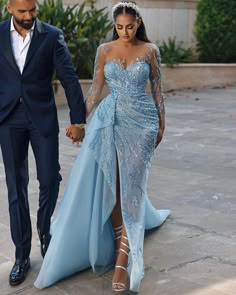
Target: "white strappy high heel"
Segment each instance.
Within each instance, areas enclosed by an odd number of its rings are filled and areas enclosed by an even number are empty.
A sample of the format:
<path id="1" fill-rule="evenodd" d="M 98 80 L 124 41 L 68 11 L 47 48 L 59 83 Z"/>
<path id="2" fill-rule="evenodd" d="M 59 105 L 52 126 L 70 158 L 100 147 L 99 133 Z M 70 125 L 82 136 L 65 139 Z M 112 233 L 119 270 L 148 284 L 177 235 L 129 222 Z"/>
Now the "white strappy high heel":
<path id="1" fill-rule="evenodd" d="M 117 255 L 126 255 L 128 258 L 129 254 L 129 250 L 128 239 L 126 236 L 122 235 L 120 235 L 121 233 L 120 231 L 119 235 L 116 236 L 121 239 L 120 242 L 120 246 L 118 250 L 117 250 L 119 254 Z M 126 283 L 114 281 L 112 281 L 112 290 L 116 292 L 120 292 L 126 290 Z M 116 264 L 115 267 L 115 269 L 121 269 L 126 272 L 127 272 L 127 266 L 125 267 L 121 265 Z M 118 262 L 118 257 L 117 260 Z"/>

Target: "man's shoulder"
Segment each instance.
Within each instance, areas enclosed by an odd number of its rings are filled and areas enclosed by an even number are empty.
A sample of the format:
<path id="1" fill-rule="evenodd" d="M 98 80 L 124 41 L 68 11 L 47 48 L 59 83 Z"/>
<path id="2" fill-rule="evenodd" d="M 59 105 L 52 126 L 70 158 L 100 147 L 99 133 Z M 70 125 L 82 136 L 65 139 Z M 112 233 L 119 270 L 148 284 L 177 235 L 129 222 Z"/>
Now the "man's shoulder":
<path id="1" fill-rule="evenodd" d="M 50 24 L 42 21 L 40 20 L 38 20 L 38 22 L 42 27 L 44 31 L 52 32 L 53 34 L 53 32 L 58 34 L 58 33 L 62 31 L 62 30 L 57 27 Z"/>
<path id="2" fill-rule="evenodd" d="M 0 24 L 0 28 L 6 28 L 9 24 L 10 26 L 10 20 L 4 20 L 6 21 L 1 21 Z"/>

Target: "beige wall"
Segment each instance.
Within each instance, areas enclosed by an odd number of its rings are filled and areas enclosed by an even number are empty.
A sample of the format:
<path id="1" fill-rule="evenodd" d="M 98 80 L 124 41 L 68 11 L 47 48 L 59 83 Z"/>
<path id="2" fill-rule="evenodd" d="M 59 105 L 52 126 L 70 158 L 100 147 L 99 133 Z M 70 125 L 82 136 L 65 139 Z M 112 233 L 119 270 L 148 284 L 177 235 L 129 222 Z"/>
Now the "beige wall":
<path id="1" fill-rule="evenodd" d="M 231 84 L 235 85 L 236 81 L 236 64 L 179 64 L 172 69 L 162 65 L 163 84 L 165 92 L 178 89 L 191 88 L 199 88 L 208 86 L 212 87 L 216 86 L 217 87 L 227 84 Z M 56 100 L 58 105 L 66 103 L 65 95 L 63 89 L 59 84 Z M 92 80 L 80 80 L 81 84 L 84 95 L 86 95 L 91 85 Z M 102 97 L 106 96 L 109 92 L 107 84 L 105 84 L 102 95 Z M 150 93 L 150 86 L 148 83 L 147 90 Z"/>
<path id="2" fill-rule="evenodd" d="M 159 40 L 166 40 L 170 37 L 175 37 L 179 41 L 184 41 L 183 45 L 186 47 L 195 47 L 194 28 L 194 24 L 196 16 L 196 7 L 199 0 L 136 0 L 136 3 L 140 6 L 143 17 L 144 23 L 145 23 L 148 35 L 152 42 L 155 42 Z M 113 0 L 96 0 L 95 6 L 98 8 L 106 7 L 108 11 L 111 11 L 112 6 L 119 1 Z M 64 4 L 68 4 L 83 3 L 83 0 L 64 0 Z"/>
<path id="3" fill-rule="evenodd" d="M 150 0 L 148 1 L 140 1 L 140 5 L 142 9 L 143 18 L 146 25 L 147 31 L 150 38 L 153 42 L 165 40 L 166 42 L 169 37 L 176 37 L 176 40 L 181 41 L 185 47 L 195 47 L 195 40 L 193 32 L 194 30 L 194 24 L 196 16 L 196 7 L 197 1 L 160 1 Z"/>

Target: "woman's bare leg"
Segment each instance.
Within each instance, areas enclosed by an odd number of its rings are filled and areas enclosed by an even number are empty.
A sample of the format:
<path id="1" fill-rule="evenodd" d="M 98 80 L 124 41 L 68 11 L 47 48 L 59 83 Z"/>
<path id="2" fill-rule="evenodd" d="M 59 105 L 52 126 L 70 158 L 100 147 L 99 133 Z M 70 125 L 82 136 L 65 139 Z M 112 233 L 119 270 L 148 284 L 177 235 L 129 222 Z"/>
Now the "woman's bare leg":
<path id="1" fill-rule="evenodd" d="M 120 189 L 119 172 L 117 168 L 117 176 L 116 195 L 116 204 L 113 210 L 111 215 L 111 219 L 114 231 L 115 237 L 115 241 L 116 257 L 117 258 L 120 245 L 120 239 L 122 231 L 122 224 L 123 224 L 121 211 L 120 194 Z"/>
<path id="2" fill-rule="evenodd" d="M 126 230 L 122 218 L 121 208 L 120 191 L 120 185 L 119 172 L 117 169 L 117 176 L 116 199 L 116 204 L 112 212 L 111 217 L 112 224 L 114 229 L 115 237 L 116 259 L 116 265 L 114 274 L 112 282 L 112 288 L 115 289 L 125 289 L 125 287 L 127 279 L 127 273 L 125 269 L 127 268 L 128 260 L 129 247 Z"/>

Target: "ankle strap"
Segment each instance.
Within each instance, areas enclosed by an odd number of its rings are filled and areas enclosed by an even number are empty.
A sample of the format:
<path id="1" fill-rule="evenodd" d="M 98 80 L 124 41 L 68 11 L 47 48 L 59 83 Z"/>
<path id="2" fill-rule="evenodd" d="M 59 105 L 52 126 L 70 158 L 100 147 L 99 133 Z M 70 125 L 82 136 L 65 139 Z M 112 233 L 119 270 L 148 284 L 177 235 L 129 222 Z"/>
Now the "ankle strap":
<path id="1" fill-rule="evenodd" d="M 120 239 L 121 238 L 122 228 L 122 224 L 121 226 L 115 227 L 113 227 L 114 232 L 115 236 L 115 240 Z"/>
<path id="2" fill-rule="evenodd" d="M 119 252 L 123 252 L 124 253 L 128 256 L 129 255 L 128 251 L 130 250 L 128 242 L 128 238 L 126 236 L 122 235 L 121 238 Z M 127 249 L 122 249 L 125 247 Z M 123 248 L 120 246 L 124 246 Z"/>
<path id="3" fill-rule="evenodd" d="M 129 256 L 129 253 L 123 249 L 121 248 L 119 248 L 119 252 L 122 252 L 128 256 Z"/>
<path id="4" fill-rule="evenodd" d="M 116 231 L 122 229 L 122 225 L 121 225 L 117 227 L 113 227 L 114 231 Z"/>
<path id="5" fill-rule="evenodd" d="M 127 272 L 127 268 L 124 267 L 119 265 L 116 265 L 115 268 L 119 268 L 122 269 Z"/>
<path id="6" fill-rule="evenodd" d="M 124 245 L 127 249 L 129 249 L 129 245 L 121 241 L 120 244 Z"/>

